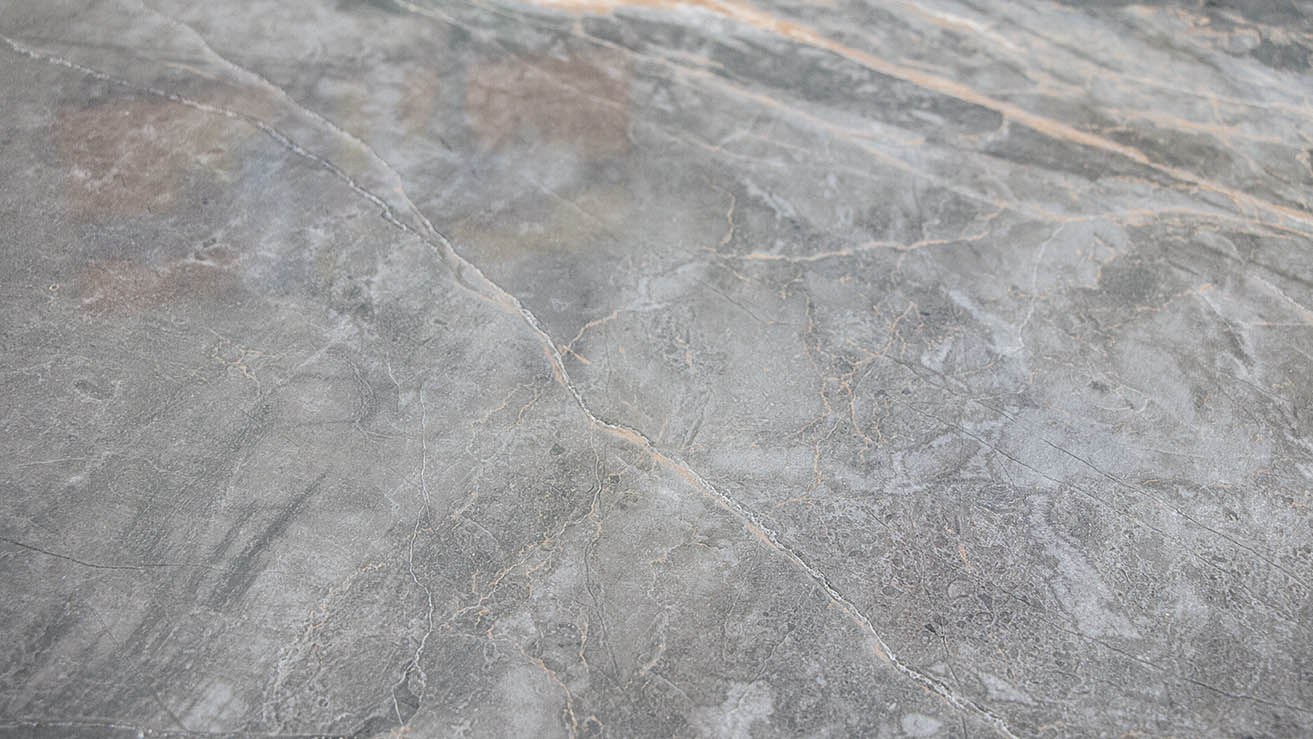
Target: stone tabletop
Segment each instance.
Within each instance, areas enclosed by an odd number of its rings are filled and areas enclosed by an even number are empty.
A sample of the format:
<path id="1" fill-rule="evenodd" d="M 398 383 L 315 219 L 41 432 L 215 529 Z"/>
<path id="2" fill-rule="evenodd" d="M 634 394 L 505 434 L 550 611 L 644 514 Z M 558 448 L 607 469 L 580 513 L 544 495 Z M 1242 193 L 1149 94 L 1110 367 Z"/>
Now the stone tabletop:
<path id="1" fill-rule="evenodd" d="M 457 0 L 14 0 L 0 5 L 0 736 L 22 737 L 307 736 L 394 737 L 1296 737 L 1313 735 L 1313 13 L 1309 2 L 1002 2 L 998 0 Z"/>

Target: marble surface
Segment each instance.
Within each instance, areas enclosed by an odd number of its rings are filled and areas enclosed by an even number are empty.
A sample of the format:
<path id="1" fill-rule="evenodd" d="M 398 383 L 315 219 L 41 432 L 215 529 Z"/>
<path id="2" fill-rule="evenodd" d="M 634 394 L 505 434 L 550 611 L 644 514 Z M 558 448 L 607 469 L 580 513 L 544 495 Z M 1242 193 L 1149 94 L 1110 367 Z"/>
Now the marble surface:
<path id="1" fill-rule="evenodd" d="M 1313 6 L 1306 2 L 1182 3 L 796 0 L 363 1 L 14 0 L 0 5 L 0 419 L 0 734 L 7 736 L 834 737 L 1313 736 Z"/>

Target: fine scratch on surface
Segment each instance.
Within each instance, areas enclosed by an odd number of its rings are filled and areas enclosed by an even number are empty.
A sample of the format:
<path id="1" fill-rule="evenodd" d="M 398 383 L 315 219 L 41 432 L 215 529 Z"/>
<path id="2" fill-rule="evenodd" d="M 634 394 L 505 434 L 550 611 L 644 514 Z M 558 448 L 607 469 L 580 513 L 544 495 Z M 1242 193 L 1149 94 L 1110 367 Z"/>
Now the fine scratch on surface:
<path id="1" fill-rule="evenodd" d="M 97 563 L 73 556 L 56 552 L 51 550 L 0 536 L 0 541 L 25 550 L 74 563 L 89 568 L 105 570 L 120 570 L 144 572 L 151 569 L 162 568 L 199 568 L 216 570 L 223 569 L 207 565 L 179 563 L 159 563 L 115 564 Z"/>

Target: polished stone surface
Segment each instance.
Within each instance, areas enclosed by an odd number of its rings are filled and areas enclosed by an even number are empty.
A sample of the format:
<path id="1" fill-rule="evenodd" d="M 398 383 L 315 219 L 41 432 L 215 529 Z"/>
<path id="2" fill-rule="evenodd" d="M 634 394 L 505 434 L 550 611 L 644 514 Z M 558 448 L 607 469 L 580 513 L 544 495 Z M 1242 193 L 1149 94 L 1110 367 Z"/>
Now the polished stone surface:
<path id="1" fill-rule="evenodd" d="M 0 5 L 0 391 L 0 732 L 7 736 L 278 735 L 536 737 L 1313 736 L 1313 7 L 1305 2 L 1185 3 L 800 2 L 796 0 L 364 1 L 16 0 Z"/>

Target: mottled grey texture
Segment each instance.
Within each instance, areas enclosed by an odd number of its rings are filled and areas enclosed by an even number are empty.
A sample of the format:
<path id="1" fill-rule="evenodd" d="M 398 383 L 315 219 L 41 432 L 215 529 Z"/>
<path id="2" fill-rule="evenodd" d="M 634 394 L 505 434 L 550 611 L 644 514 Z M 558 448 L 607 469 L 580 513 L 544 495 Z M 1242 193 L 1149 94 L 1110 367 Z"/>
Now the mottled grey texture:
<path id="1" fill-rule="evenodd" d="M 1313 736 L 1313 5 L 1255 1 L 1233 10 L 1201 4 L 784 1 L 578 2 L 18 0 L 0 5 L 0 419 L 0 732 L 7 736 L 278 735 L 535 737 L 1144 736 Z"/>

